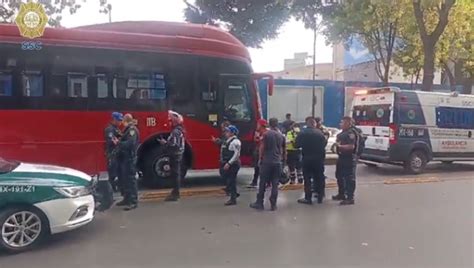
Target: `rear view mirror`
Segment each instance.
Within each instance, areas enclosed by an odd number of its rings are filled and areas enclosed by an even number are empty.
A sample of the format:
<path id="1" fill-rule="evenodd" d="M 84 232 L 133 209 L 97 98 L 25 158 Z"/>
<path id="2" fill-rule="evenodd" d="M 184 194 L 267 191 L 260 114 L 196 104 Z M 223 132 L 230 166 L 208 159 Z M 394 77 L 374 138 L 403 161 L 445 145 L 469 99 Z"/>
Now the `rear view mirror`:
<path id="1" fill-rule="evenodd" d="M 271 74 L 261 73 L 256 73 L 252 75 L 253 79 L 255 80 L 266 79 L 264 78 L 268 79 L 267 88 L 267 92 L 269 96 L 271 96 L 273 95 L 274 87 L 274 78 Z"/>

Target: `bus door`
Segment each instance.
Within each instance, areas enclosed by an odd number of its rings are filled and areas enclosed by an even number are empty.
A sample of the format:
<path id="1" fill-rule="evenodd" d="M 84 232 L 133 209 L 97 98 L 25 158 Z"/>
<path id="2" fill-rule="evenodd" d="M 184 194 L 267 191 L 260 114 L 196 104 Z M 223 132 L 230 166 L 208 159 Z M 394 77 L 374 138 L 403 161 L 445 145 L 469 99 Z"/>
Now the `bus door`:
<path id="1" fill-rule="evenodd" d="M 219 122 L 226 120 L 230 121 L 234 125 L 238 127 L 239 131 L 239 137 L 242 143 L 241 159 L 243 165 L 250 165 L 252 160 L 252 156 L 254 149 L 253 135 L 256 129 L 256 125 L 257 111 L 255 110 L 257 99 L 256 95 L 252 93 L 252 81 L 250 75 L 221 74 L 219 81 L 221 96 L 221 103 L 219 115 Z"/>

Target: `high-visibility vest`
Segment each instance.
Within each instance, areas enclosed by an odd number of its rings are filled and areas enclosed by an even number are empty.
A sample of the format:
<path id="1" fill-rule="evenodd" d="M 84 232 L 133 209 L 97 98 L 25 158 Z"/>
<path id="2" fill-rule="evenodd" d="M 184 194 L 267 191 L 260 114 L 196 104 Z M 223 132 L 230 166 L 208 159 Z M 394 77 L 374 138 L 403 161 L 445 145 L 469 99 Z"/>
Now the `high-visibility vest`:
<path id="1" fill-rule="evenodd" d="M 297 128 L 298 129 L 293 129 L 287 132 L 286 137 L 286 147 L 287 151 L 292 151 L 299 150 L 299 149 L 295 147 L 295 144 L 296 138 L 299 133 L 299 129 Z"/>

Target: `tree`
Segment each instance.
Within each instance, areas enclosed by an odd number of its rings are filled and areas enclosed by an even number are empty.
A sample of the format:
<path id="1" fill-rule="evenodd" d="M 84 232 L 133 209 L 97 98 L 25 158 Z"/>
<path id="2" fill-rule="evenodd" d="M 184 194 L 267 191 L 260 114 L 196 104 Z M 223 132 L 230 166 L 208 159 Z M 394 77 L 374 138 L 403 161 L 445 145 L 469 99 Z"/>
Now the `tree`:
<path id="1" fill-rule="evenodd" d="M 261 0 L 257 1 L 251 0 L 196 0 L 194 4 L 189 3 L 188 1 L 184 0 L 187 6 L 185 10 L 185 17 L 188 22 L 218 26 L 227 30 L 247 46 L 252 47 L 259 47 L 264 40 L 274 38 L 278 36 L 278 29 L 290 18 L 289 1 L 273 0 Z"/>
<path id="2" fill-rule="evenodd" d="M 422 90 L 427 91 L 432 91 L 435 67 L 436 45 L 448 24 L 449 20 L 448 21 L 450 11 L 456 0 L 413 0 L 413 5 L 414 13 L 423 47 L 424 60 L 423 65 L 423 81 Z"/>
<path id="3" fill-rule="evenodd" d="M 390 69 L 393 57 L 393 53 L 396 47 L 399 28 L 405 10 L 404 1 L 368 0 L 348 0 L 322 9 L 324 32 L 329 42 L 334 43 L 343 42 L 347 47 L 355 40 L 360 42 L 369 50 L 375 61 L 376 73 L 384 84 L 388 84 L 390 75 Z"/>
<path id="4" fill-rule="evenodd" d="M 62 11 L 67 10 L 72 14 L 76 13 L 81 6 L 80 2 L 86 2 L 86 0 L 39 0 L 38 2 L 42 4 L 49 19 L 48 24 L 53 27 L 61 27 Z M 0 7 L 0 22 L 7 23 L 13 23 L 14 21 L 15 15 L 18 11 L 22 2 L 28 2 L 24 0 L 9 0 L 7 1 L 2 1 L 2 5 Z M 107 0 L 99 0 L 99 11 L 102 13 L 108 13 L 107 4 Z"/>

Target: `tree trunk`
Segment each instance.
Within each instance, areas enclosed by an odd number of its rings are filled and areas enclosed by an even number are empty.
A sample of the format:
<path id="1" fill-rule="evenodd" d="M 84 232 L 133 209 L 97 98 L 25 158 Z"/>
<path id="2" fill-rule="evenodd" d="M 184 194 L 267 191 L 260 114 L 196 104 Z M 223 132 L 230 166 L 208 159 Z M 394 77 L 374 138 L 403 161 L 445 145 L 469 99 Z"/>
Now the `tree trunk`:
<path id="1" fill-rule="evenodd" d="M 424 52 L 423 76 L 422 86 L 422 90 L 425 91 L 432 91 L 433 89 L 433 84 L 435 68 L 435 55 L 434 44 L 428 44 L 430 45 L 425 45 Z"/>
<path id="2" fill-rule="evenodd" d="M 450 89 L 451 91 L 455 91 L 456 89 L 456 84 L 457 86 L 455 75 L 454 77 L 453 73 L 449 67 L 449 66 L 446 62 L 442 62 L 443 68 L 447 76 L 449 81 Z"/>

